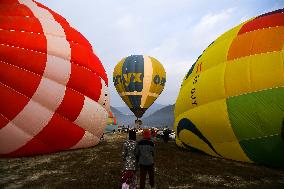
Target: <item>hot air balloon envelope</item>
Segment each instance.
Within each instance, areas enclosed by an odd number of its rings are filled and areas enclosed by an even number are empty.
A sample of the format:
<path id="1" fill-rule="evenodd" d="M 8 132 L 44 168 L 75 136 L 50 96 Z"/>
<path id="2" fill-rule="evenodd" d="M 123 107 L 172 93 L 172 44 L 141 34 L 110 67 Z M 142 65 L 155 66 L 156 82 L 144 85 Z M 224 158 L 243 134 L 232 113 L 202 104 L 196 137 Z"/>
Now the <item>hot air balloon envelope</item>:
<path id="1" fill-rule="evenodd" d="M 132 55 L 122 59 L 114 68 L 113 77 L 113 81 L 117 91 L 123 100 L 134 114 L 137 118 L 141 118 L 146 110 L 149 108 L 162 92 L 164 88 L 166 80 L 166 74 L 164 69 L 161 63 L 153 57 L 140 55 Z"/>
<path id="2" fill-rule="evenodd" d="M 92 146 L 98 143 L 106 125 L 109 108 L 108 91 L 108 78 L 100 61 L 93 51 L 89 42 L 62 17 L 43 5 L 31 0 L 0 1 L 0 127 L 0 156 L 21 156 L 39 154 Z"/>
<path id="3" fill-rule="evenodd" d="M 284 67 L 283 63 L 284 47 L 284 17 L 283 8 L 251 19 L 239 25 L 225 33 L 209 45 L 191 68 L 185 77 L 178 96 L 175 107 L 175 130 L 177 134 L 176 142 L 179 146 L 201 150 L 211 155 L 240 161 L 253 162 L 269 165 L 284 166 L 284 141 L 281 135 L 281 128 L 283 131 L 284 111 Z"/>

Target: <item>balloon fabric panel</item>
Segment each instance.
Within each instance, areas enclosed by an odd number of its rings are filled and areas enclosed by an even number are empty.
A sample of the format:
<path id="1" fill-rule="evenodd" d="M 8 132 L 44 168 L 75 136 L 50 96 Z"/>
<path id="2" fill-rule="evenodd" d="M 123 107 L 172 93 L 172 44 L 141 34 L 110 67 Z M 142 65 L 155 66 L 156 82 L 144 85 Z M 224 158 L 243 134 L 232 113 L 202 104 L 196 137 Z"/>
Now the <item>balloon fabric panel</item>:
<path id="1" fill-rule="evenodd" d="M 283 166 L 284 152 L 283 135 L 281 138 L 282 123 L 284 119 L 283 107 L 284 66 L 283 62 L 284 32 L 284 14 L 282 9 L 253 18 L 239 25 L 225 33 L 208 46 L 190 69 L 183 81 L 175 107 L 175 130 L 180 133 L 176 139 L 177 145 L 187 148 L 201 150 L 211 155 L 247 162 L 255 162 L 270 165 L 279 166 Z M 193 132 L 192 127 L 196 128 L 199 132 Z M 182 123 L 192 123 L 182 127 Z"/>
<path id="2" fill-rule="evenodd" d="M 155 59 L 151 57 L 143 55 L 132 55 L 122 59 L 114 68 L 113 77 L 113 81 L 116 88 L 118 92 L 121 97 L 131 110 L 136 116 L 138 118 L 142 117 L 144 113 L 159 95 L 162 91 L 166 82 L 166 78 L 164 69 L 160 63 Z"/>
<path id="3" fill-rule="evenodd" d="M 1 115 L 0 136 L 0 156 L 21 156 L 46 153 L 73 148 L 89 147 L 98 143 L 107 119 L 108 101 L 107 76 L 101 62 L 93 52 L 91 45 L 79 32 L 72 28 L 64 18 L 46 7 L 34 1 L 25 0 L 17 1 L 4 1 L 0 3 L 0 70 L 4 73 L 0 75 L 1 85 L 1 106 L 0 111 Z"/>
<path id="4" fill-rule="evenodd" d="M 256 162 L 274 164 L 284 165 L 284 163 L 276 160 L 284 157 L 284 153 L 283 148 L 284 142 L 281 138 L 281 130 L 283 118 L 284 100 L 283 98 L 284 94 L 284 87 L 278 87 L 280 88 L 269 89 L 262 91 L 236 97 L 229 98 L 227 101 L 228 107 L 228 111 L 232 125 L 232 127 L 242 147 L 252 160 Z"/>
<path id="5" fill-rule="evenodd" d="M 144 67 L 144 61 L 143 56 L 133 55 L 126 58 L 124 64 L 123 62 L 122 71 L 122 82 L 124 86 L 124 92 L 129 94 L 128 97 L 131 103 L 133 108 L 140 108 L 141 100 L 141 95 L 138 95 L 137 92 L 141 92 L 143 87 Z"/>

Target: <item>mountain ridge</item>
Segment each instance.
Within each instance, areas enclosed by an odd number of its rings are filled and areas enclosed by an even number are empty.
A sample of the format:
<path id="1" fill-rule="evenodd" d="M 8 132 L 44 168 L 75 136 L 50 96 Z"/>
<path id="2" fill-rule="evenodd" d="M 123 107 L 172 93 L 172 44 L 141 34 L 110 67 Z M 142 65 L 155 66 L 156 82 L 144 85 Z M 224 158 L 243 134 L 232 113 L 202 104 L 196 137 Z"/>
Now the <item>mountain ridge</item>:
<path id="1" fill-rule="evenodd" d="M 164 107 L 153 112 L 147 116 L 145 118 L 143 115 L 142 122 L 143 122 L 142 126 L 155 127 L 166 127 L 173 128 L 174 120 L 174 112 L 173 114 L 174 109 L 174 105 L 169 105 L 165 106 L 164 104 Z M 111 110 L 117 119 L 118 126 L 119 125 L 129 126 L 131 127 L 135 126 L 135 122 L 136 118 L 133 114 L 131 115 L 126 115 L 122 113 L 118 107 L 112 107 L 111 105 Z"/>

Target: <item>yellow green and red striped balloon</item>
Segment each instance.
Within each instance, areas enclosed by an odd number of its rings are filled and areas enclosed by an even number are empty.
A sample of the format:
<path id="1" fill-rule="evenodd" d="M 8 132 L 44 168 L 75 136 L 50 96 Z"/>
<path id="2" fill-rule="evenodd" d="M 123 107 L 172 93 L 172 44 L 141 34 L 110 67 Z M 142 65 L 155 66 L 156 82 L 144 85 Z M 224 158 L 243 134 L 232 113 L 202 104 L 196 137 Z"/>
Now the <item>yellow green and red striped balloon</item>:
<path id="1" fill-rule="evenodd" d="M 117 125 L 117 122 L 116 118 L 112 112 L 110 111 L 108 115 L 107 125 Z"/>
<path id="2" fill-rule="evenodd" d="M 197 60 L 185 77 L 183 82 L 176 102 L 175 111 L 175 128 L 177 135 L 176 143 L 180 146 L 187 148 L 193 148 L 207 153 L 211 155 L 246 162 L 253 162 L 270 165 L 280 166 L 284 166 L 284 141 L 283 137 L 284 113 L 284 66 L 283 62 L 284 58 L 284 10 L 280 9 L 251 19 L 235 27 L 222 35 L 213 42 L 209 46 Z"/>
<path id="3" fill-rule="evenodd" d="M 122 59 L 114 68 L 113 77 L 113 81 L 117 91 L 123 100 L 134 114 L 137 118 L 141 118 L 146 110 L 151 106 L 161 93 L 163 91 L 166 80 L 166 73 L 161 63 L 156 59 L 152 57 L 143 55 L 132 55 Z"/>

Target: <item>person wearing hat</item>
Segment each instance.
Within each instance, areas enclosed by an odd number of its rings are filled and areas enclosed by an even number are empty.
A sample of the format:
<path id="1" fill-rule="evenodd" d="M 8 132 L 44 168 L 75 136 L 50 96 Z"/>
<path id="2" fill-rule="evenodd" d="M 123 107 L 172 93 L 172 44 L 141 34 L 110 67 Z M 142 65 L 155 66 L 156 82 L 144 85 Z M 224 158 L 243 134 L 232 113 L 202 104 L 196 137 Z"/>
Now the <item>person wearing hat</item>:
<path id="1" fill-rule="evenodd" d="M 138 142 L 137 149 L 137 154 L 140 170 L 140 189 L 144 189 L 145 187 L 145 185 L 146 175 L 149 174 L 149 176 L 151 188 L 154 188 L 154 149 L 155 151 L 154 143 L 151 139 L 151 133 L 149 129 L 145 129 L 144 131 L 143 129 L 143 139 L 142 139 Z"/>

